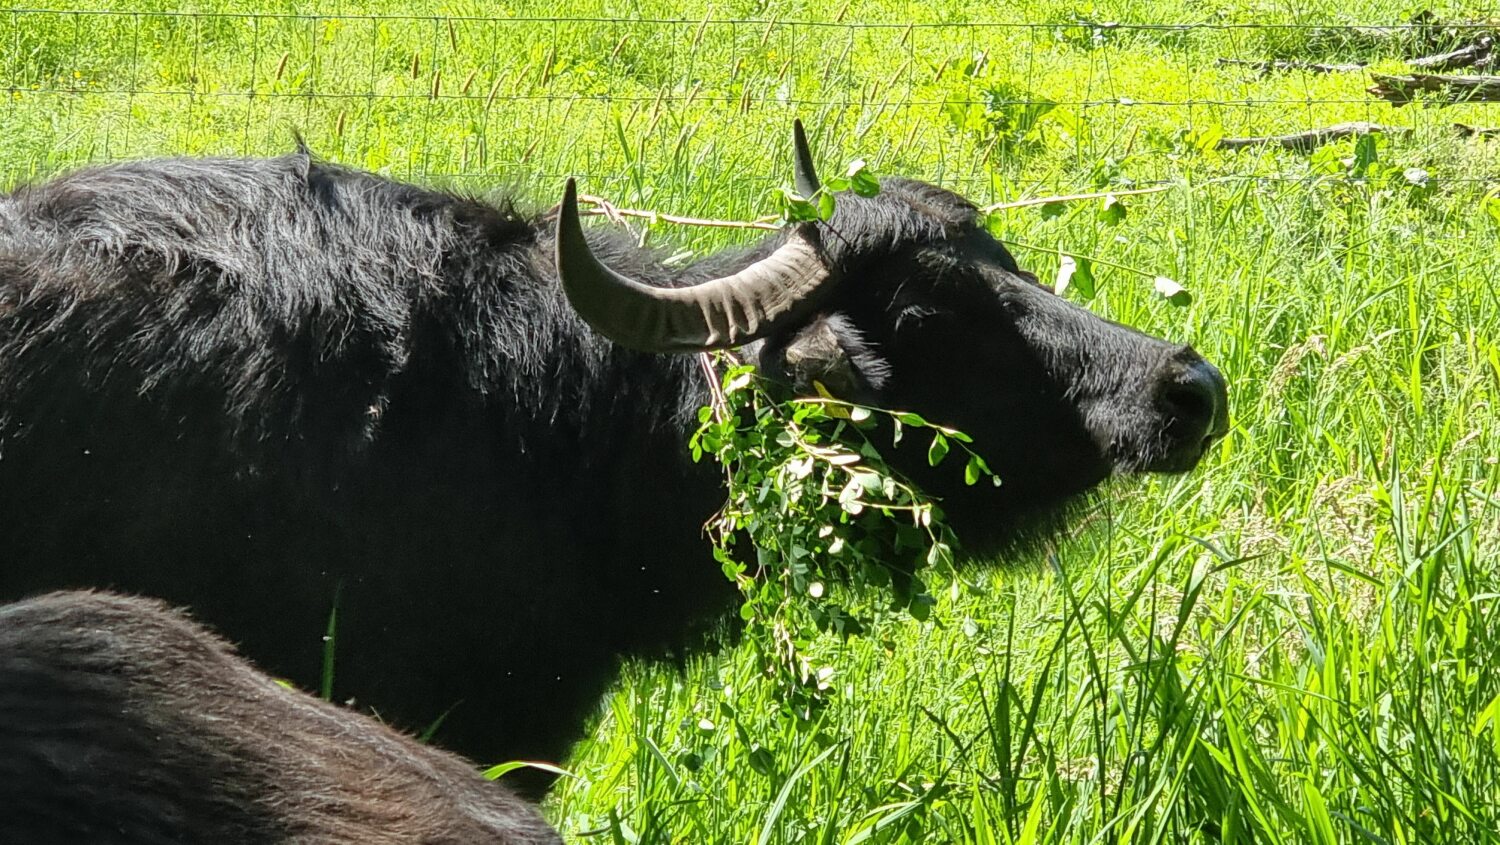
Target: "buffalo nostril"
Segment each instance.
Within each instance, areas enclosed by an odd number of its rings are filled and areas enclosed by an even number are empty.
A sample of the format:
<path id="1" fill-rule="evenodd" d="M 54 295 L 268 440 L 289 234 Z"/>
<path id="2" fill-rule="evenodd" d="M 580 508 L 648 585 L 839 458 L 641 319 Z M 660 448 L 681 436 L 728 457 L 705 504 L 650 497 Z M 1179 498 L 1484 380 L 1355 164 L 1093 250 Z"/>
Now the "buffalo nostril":
<path id="1" fill-rule="evenodd" d="M 1151 378 L 1149 392 L 1151 427 L 1145 459 L 1137 468 L 1150 472 L 1178 473 L 1192 470 L 1214 442 L 1228 432 L 1228 395 L 1226 382 L 1217 369 L 1188 347 L 1179 347 L 1157 367 Z"/>
<path id="2" fill-rule="evenodd" d="M 1227 386 L 1216 368 L 1199 358 L 1177 368 L 1164 379 L 1158 398 L 1162 410 L 1170 419 L 1169 430 L 1183 441 L 1206 447 L 1214 439 L 1224 434 L 1227 428 Z"/>
<path id="3" fill-rule="evenodd" d="M 1171 385 L 1165 390 L 1162 399 L 1164 409 L 1173 417 L 1185 422 L 1200 423 L 1206 431 L 1214 413 L 1213 396 L 1196 381 L 1191 383 Z"/>

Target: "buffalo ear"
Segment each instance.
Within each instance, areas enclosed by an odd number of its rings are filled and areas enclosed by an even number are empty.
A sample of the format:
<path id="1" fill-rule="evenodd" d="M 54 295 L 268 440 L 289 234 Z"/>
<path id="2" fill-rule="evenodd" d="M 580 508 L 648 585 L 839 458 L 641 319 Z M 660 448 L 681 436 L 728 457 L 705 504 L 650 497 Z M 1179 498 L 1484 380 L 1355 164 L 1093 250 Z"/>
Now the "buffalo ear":
<path id="1" fill-rule="evenodd" d="M 768 342 L 761 353 L 761 370 L 789 383 L 799 396 L 818 396 L 817 383 L 835 397 L 849 402 L 874 403 L 889 377 L 889 366 L 846 318 L 838 314 L 823 314 L 796 330 L 783 342 Z"/>

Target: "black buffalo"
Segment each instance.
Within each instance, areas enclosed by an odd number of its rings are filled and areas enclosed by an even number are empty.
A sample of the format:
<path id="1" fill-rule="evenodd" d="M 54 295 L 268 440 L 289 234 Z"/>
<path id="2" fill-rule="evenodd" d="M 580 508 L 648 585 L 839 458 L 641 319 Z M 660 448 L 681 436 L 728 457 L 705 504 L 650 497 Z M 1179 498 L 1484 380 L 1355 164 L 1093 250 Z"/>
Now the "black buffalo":
<path id="1" fill-rule="evenodd" d="M 469 762 L 401 735 L 367 717 L 288 689 L 258 671 L 205 629 L 156 601 L 83 592 L 52 594 L 0 608 L 0 843 L 152 845 L 191 843 L 427 843 L 431 845 L 561 845 L 561 840 L 533 808 L 501 785 L 484 780 Z"/>
<path id="2" fill-rule="evenodd" d="M 267 669 L 309 687 L 319 682 L 330 610 L 336 606 L 336 691 L 411 729 L 446 715 L 439 738 L 476 759 L 559 758 L 623 655 L 660 653 L 729 607 L 734 591 L 710 557 L 702 527 L 723 500 L 718 468 L 691 462 L 684 445 L 710 389 L 690 351 L 738 345 L 768 372 L 803 391 L 816 379 L 850 399 L 907 409 L 967 432 L 1004 484 L 964 486 L 960 465 L 928 468 L 915 437 L 891 457 L 942 502 L 969 556 L 987 557 L 1056 518 L 1112 473 L 1188 471 L 1226 426 L 1225 382 L 1196 352 L 1103 320 L 1044 290 L 984 228 L 972 203 L 932 184 L 892 178 L 874 198 L 840 194 L 835 216 L 677 269 L 610 233 L 582 236 L 571 186 L 555 218 L 321 163 L 304 152 L 271 160 L 162 160 L 91 168 L 0 196 L 0 597 L 63 587 L 110 587 L 188 605 Z M 805 144 L 798 143 L 800 188 L 816 188 Z"/>

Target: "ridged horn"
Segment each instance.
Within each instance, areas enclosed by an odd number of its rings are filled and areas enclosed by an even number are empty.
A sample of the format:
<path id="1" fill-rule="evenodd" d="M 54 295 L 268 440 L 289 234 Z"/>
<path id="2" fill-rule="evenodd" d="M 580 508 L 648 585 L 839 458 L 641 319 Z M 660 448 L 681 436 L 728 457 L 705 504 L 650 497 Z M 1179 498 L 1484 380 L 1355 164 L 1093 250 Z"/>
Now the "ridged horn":
<path id="1" fill-rule="evenodd" d="M 793 130 L 794 154 L 794 184 L 797 191 L 803 198 L 808 199 L 818 192 L 821 186 L 815 168 L 803 125 L 800 119 L 795 119 Z"/>
<path id="2" fill-rule="evenodd" d="M 684 288 L 659 288 L 641 283 L 607 268 L 590 251 L 580 223 L 575 180 L 569 178 L 558 213 L 555 242 L 555 267 L 573 309 L 598 332 L 620 345 L 646 352 L 693 352 L 736 347 L 764 337 L 784 325 L 798 321 L 812 312 L 837 281 L 821 247 L 815 225 L 800 224 L 772 254 L 736 273 Z"/>

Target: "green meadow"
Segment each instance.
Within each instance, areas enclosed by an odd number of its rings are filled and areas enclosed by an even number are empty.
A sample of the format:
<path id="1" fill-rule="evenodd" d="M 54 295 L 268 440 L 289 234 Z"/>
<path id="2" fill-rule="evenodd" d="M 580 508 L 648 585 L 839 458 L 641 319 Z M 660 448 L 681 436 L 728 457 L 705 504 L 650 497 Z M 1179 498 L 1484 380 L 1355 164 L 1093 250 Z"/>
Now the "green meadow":
<path id="1" fill-rule="evenodd" d="M 1024 266 L 1051 280 L 1065 255 L 1079 268 L 1063 293 L 1102 315 L 1197 347 L 1230 381 L 1232 432 L 1192 475 L 1114 481 L 1069 534 L 1017 558 L 965 572 L 976 589 L 944 593 L 928 621 L 892 619 L 868 636 L 813 646 L 834 692 L 815 721 L 789 719 L 747 652 L 728 647 L 678 666 L 628 664 L 543 807 L 569 841 L 612 843 L 1500 843 L 1500 198 L 1500 141 L 1461 136 L 1452 125 L 1500 126 L 1500 104 L 1394 105 L 1367 94 L 1370 70 L 1400 73 L 1419 33 L 1357 31 L 1350 24 L 1403 24 L 1424 7 L 1383 0 L 956 3 L 832 2 L 318 2 L 141 0 L 0 13 L 0 180 L 8 185 L 90 163 L 151 155 L 279 155 L 301 139 L 326 159 L 468 192 L 508 191 L 530 210 L 554 204 L 566 175 L 621 207 L 742 221 L 776 213 L 770 191 L 790 182 L 790 120 L 803 118 L 825 175 L 862 158 L 875 173 L 938 181 L 985 205 L 1099 191 L 1119 196 L 997 209 L 990 222 Z M 1375 121 L 1391 131 L 1293 152 L 1274 147 L 1221 150 L 1219 139 L 1301 131 L 1349 121 Z M 695 254 L 746 241 L 754 232 L 632 221 L 641 242 Z M 1218 58 L 1370 63 L 1365 72 L 1260 72 Z M 1444 3 L 1429 8 L 1442 20 L 1474 20 L 1483 10 Z M 1187 293 L 1164 298 L 1163 277 Z"/>

